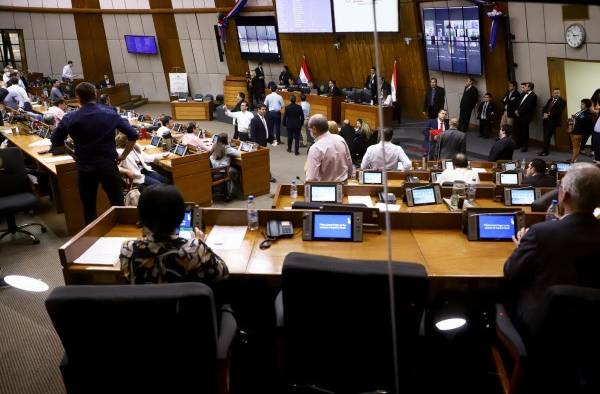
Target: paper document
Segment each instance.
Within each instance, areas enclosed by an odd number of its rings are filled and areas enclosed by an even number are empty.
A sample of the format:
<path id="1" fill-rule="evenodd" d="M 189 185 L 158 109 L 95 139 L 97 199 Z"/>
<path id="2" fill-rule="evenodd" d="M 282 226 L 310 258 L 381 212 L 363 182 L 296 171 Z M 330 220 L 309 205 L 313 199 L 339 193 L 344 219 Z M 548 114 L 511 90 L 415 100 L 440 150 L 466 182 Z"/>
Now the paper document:
<path id="1" fill-rule="evenodd" d="M 12 134 L 12 130 L 10 129 L 4 129 L 0 130 L 1 133 L 5 135 L 10 134 Z"/>
<path id="2" fill-rule="evenodd" d="M 373 207 L 373 203 L 371 197 L 369 196 L 348 196 L 348 203 L 351 204 L 363 204 L 368 207 L 371 208 Z"/>
<path id="3" fill-rule="evenodd" d="M 390 212 L 399 212 L 401 207 L 400 205 L 396 204 L 388 204 L 389 213 Z M 374 205 L 376 206 L 375 207 L 379 209 L 380 212 L 385 212 L 386 210 L 386 204 L 384 203 L 378 203 Z"/>
<path id="4" fill-rule="evenodd" d="M 101 237 L 78 258 L 74 260 L 74 263 L 83 264 L 113 266 L 117 263 L 122 245 L 124 241 L 136 239 L 132 237 Z"/>
<path id="5" fill-rule="evenodd" d="M 240 248 L 244 239 L 247 230 L 247 226 L 227 226 L 215 225 L 210 232 L 206 240 L 206 244 L 211 248 L 215 250 L 235 250 Z"/>
<path id="6" fill-rule="evenodd" d="M 61 156 L 56 156 L 48 158 L 44 158 L 43 161 L 48 164 L 58 162 L 69 160 L 72 160 L 72 157 L 69 155 L 59 155 Z"/>
<path id="7" fill-rule="evenodd" d="M 477 173 L 483 173 L 487 172 L 485 168 L 472 168 L 473 171 Z"/>
<path id="8" fill-rule="evenodd" d="M 30 147 L 42 147 L 51 146 L 51 142 L 50 139 L 46 138 L 39 140 L 28 145 Z"/>

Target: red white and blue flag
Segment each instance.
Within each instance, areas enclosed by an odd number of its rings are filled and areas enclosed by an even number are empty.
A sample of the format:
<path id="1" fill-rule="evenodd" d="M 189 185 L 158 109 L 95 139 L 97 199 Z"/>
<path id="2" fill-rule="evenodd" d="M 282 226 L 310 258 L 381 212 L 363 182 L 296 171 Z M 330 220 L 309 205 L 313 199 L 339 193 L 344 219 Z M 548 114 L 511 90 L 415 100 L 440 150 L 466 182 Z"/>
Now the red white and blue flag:
<path id="1" fill-rule="evenodd" d="M 226 35 L 225 30 L 229 24 L 229 20 L 237 16 L 245 6 L 248 0 L 236 0 L 236 4 L 232 8 L 225 16 L 219 18 L 218 22 L 218 26 L 220 33 L 221 39 L 224 43 L 226 40 Z"/>
<path id="2" fill-rule="evenodd" d="M 300 68 L 299 77 L 302 83 L 304 84 L 308 84 L 308 82 L 312 80 L 305 57 L 303 55 L 303 59 Z"/>

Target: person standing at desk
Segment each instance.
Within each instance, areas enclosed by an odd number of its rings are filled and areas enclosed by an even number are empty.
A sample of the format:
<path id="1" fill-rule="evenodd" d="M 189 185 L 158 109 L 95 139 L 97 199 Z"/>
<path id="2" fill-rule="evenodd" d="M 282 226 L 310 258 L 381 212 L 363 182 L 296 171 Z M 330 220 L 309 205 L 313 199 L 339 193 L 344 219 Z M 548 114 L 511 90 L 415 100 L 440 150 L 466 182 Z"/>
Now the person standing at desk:
<path id="1" fill-rule="evenodd" d="M 430 78 L 430 86 L 427 90 L 425 97 L 424 104 L 423 115 L 427 116 L 428 119 L 434 119 L 438 116 L 439 111 L 443 109 L 445 104 L 445 90 L 443 87 L 439 87 L 438 84 L 437 78 Z"/>
<path id="2" fill-rule="evenodd" d="M 60 81 L 58 80 L 53 80 L 53 85 L 50 92 L 50 96 L 49 99 L 53 102 L 57 101 L 58 100 L 64 100 L 64 96 L 61 89 L 60 88 Z"/>
<path id="3" fill-rule="evenodd" d="M 245 102 L 240 102 L 240 111 L 238 112 L 231 111 L 224 105 L 225 116 L 226 115 L 234 119 L 236 123 L 238 131 L 238 136 L 240 141 L 246 141 L 250 140 L 249 130 L 250 124 L 254 116 L 251 112 L 247 110 L 248 104 Z"/>
<path id="4" fill-rule="evenodd" d="M 267 116 L 267 122 L 270 134 L 271 134 L 275 137 L 276 141 L 273 145 L 275 146 L 278 144 L 282 143 L 280 134 L 281 132 L 281 109 L 283 108 L 284 104 L 283 98 L 278 93 L 279 89 L 276 89 L 269 94 L 265 99 L 264 103 L 267 107 L 268 111 Z"/>
<path id="5" fill-rule="evenodd" d="M 62 81 L 65 82 L 69 83 L 73 81 L 74 77 L 73 70 L 72 71 L 73 61 L 69 60 L 65 66 L 63 67 L 62 74 Z"/>
<path id="6" fill-rule="evenodd" d="M 299 148 L 301 136 L 301 129 L 304 122 L 304 114 L 301 106 L 296 103 L 296 96 L 291 94 L 290 103 L 285 109 L 283 120 L 283 124 L 286 128 L 288 133 L 288 145 L 287 152 L 291 153 L 292 142 L 295 141 L 294 152 L 297 157 L 299 154 Z"/>
<path id="7" fill-rule="evenodd" d="M 440 160 L 445 159 L 451 159 L 460 153 L 466 154 L 466 134 L 458 130 L 459 121 L 455 118 L 449 120 L 449 128 L 447 129 L 437 136 L 437 153 L 436 157 Z"/>
<path id="8" fill-rule="evenodd" d="M 424 131 L 423 129 L 424 141 L 423 147 L 426 152 L 422 156 L 427 157 L 432 156 L 435 151 L 433 146 L 433 141 L 431 141 L 431 130 L 439 130 L 443 132 L 449 128 L 448 113 L 445 109 L 440 109 L 438 115 L 437 119 L 429 119 L 426 127 Z"/>
<path id="9" fill-rule="evenodd" d="M 83 206 L 85 222 L 89 225 L 96 217 L 96 203 L 98 184 L 101 184 L 109 199 L 112 206 L 119 206 L 124 204 L 122 182 L 117 165 L 126 158 L 133 148 L 138 137 L 137 133 L 130 124 L 119 115 L 101 105 L 96 104 L 96 90 L 93 84 L 83 82 L 77 85 L 75 92 L 81 106 L 79 110 L 66 114 L 51 135 L 52 148 L 63 146 L 65 140 L 69 135 L 75 143 L 76 162 L 78 173 L 78 183 L 80 196 Z M 117 155 L 115 140 L 115 129 L 126 135 L 128 141 L 121 156 Z"/>
<path id="10" fill-rule="evenodd" d="M 364 87 L 369 90 L 373 99 L 373 103 L 376 104 L 379 102 L 377 101 L 378 95 L 378 87 L 376 75 L 376 68 L 371 66 L 370 73 L 367 77 Z"/>
<path id="11" fill-rule="evenodd" d="M 305 181 L 329 181 L 342 182 L 347 180 L 352 174 L 353 168 L 351 155 L 349 149 L 344 140 L 341 136 L 332 134 L 328 130 L 328 126 L 327 119 L 322 115 L 318 114 L 312 116 L 309 120 L 308 128 L 315 138 L 315 142 L 309 150 L 307 160 Z"/>

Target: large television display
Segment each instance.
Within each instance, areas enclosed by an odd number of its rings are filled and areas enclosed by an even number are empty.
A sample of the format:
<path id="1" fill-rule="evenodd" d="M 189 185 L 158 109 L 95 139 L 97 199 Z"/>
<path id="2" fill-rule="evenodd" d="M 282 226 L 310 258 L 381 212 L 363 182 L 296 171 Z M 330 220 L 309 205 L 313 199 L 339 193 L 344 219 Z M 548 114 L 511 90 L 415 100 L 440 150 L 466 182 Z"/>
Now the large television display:
<path id="1" fill-rule="evenodd" d="M 240 17 L 236 19 L 238 37 L 241 54 L 242 59 L 253 60 L 261 60 L 277 62 L 281 60 L 281 54 L 278 36 L 277 25 L 274 17 L 268 16 L 263 17 Z"/>
<path id="2" fill-rule="evenodd" d="M 127 49 L 128 53 L 139 54 L 158 54 L 158 50 L 155 37 L 153 36 L 124 35 Z"/>
<path id="3" fill-rule="evenodd" d="M 481 42 L 479 13 L 478 6 L 470 7 L 428 8 L 423 9 L 423 15 L 427 62 L 429 70 L 476 75 L 482 75 Z"/>
<path id="4" fill-rule="evenodd" d="M 373 32 L 374 28 L 373 17 L 373 7 L 372 0 L 333 0 L 335 27 L 335 32 Z M 378 0 L 375 5 L 377 20 L 377 27 L 379 32 L 399 32 L 398 0 Z"/>
<path id="5" fill-rule="evenodd" d="M 333 33 L 333 28 L 331 9 L 331 2 L 324 0 L 276 0 L 276 6 L 278 25 L 280 33 Z"/>

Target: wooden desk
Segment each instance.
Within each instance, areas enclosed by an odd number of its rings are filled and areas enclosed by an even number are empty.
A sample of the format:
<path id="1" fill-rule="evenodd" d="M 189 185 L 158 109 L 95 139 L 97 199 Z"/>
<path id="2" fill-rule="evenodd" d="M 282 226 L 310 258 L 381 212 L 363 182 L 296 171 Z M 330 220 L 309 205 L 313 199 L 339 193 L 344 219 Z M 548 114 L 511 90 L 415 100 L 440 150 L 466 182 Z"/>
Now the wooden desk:
<path id="1" fill-rule="evenodd" d="M 341 119 L 348 119 L 353 126 L 359 118 L 363 119 L 373 130 L 377 130 L 381 128 L 379 121 L 378 110 L 379 106 L 375 105 L 360 104 L 343 102 L 341 104 Z M 393 113 L 393 107 L 389 106 L 384 106 L 383 109 L 384 127 L 392 127 Z"/>
<path id="2" fill-rule="evenodd" d="M 253 152 L 242 152 L 240 158 L 234 158 L 231 164 L 239 167 L 241 176 L 241 186 L 244 200 L 250 195 L 257 196 L 270 193 L 270 181 L 271 177 L 270 168 L 270 152 L 268 148 L 259 146 L 257 150 Z M 239 141 L 233 140 L 231 144 L 234 146 L 239 146 Z"/>
<path id="3" fill-rule="evenodd" d="M 454 213 L 443 213 L 431 214 L 404 212 L 395 217 L 391 224 L 392 258 L 396 261 L 418 262 L 425 266 L 430 277 L 492 279 L 501 278 L 504 263 L 514 248 L 512 242 L 469 242 L 460 229 L 462 215 Z M 258 231 L 248 231 L 240 249 L 235 251 L 217 252 L 228 264 L 232 278 L 267 275 L 279 277 L 284 258 L 290 251 L 325 255 L 334 257 L 371 260 L 387 260 L 386 234 L 365 233 L 363 243 L 315 242 L 304 242 L 298 232 L 291 239 L 280 239 L 268 249 L 263 250 L 258 247 L 263 238 Z M 72 263 L 82 254 L 101 236 L 141 236 L 141 230 L 135 226 L 138 211 L 134 208 L 113 207 L 59 249 L 59 253 L 66 284 L 116 283 L 121 280 L 119 264 L 106 267 Z M 207 234 L 214 225 L 242 225 L 246 223 L 245 210 L 204 208 L 202 214 Z M 290 220 L 297 229 L 301 228 L 303 211 L 286 210 L 259 210 L 259 220 L 262 227 L 269 220 Z M 526 214 L 527 226 L 543 220 L 543 215 Z"/>
<path id="4" fill-rule="evenodd" d="M 341 115 L 341 106 L 345 96 L 337 96 L 333 97 L 327 96 L 322 96 L 314 94 L 307 94 L 306 97 L 311 106 L 310 111 L 310 115 L 318 114 L 322 114 L 329 120 L 333 120 L 340 123 L 343 118 Z M 284 100 L 284 104 L 287 105 L 290 103 L 289 99 L 291 95 L 295 95 L 297 98 L 297 104 L 299 104 L 301 93 L 299 92 L 295 92 L 279 91 Z"/>
<path id="5" fill-rule="evenodd" d="M 108 94 L 110 97 L 111 104 L 115 106 L 120 106 L 130 101 L 131 99 L 130 86 L 126 83 L 119 83 L 114 86 L 107 88 L 97 89 L 97 94 L 98 98 L 101 94 Z"/>
<path id="6" fill-rule="evenodd" d="M 173 119 L 180 121 L 185 120 L 213 120 L 213 116 L 214 106 L 212 101 L 200 102 L 193 101 L 187 102 L 180 102 L 176 100 L 171 102 L 171 111 Z"/>
<path id="7" fill-rule="evenodd" d="M 224 104 L 229 108 L 233 108 L 236 104 L 238 100 L 237 97 L 239 92 L 243 92 L 246 97 L 246 101 L 251 102 L 252 98 L 251 98 L 249 93 L 248 88 L 245 77 L 233 76 L 228 75 L 223 83 L 224 97 Z"/>

